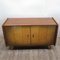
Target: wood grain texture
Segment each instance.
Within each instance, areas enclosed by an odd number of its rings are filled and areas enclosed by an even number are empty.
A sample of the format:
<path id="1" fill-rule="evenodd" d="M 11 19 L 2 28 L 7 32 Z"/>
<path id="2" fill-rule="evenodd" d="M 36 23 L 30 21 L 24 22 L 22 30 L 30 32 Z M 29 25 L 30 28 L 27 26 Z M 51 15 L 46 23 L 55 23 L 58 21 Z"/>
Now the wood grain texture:
<path id="1" fill-rule="evenodd" d="M 12 26 L 19 25 L 57 25 L 57 24 L 54 20 L 53 18 L 8 18 L 7 21 L 2 25 L 5 26 L 11 26 L 14 25 Z"/>
<path id="2" fill-rule="evenodd" d="M 13 27 L 14 31 L 14 35 L 11 35 L 15 38 L 13 40 L 15 41 L 15 45 L 22 45 L 24 41 L 22 39 L 23 34 L 22 33 L 22 27 L 14 27 L 16 26 Z M 11 34 L 12 34 L 12 33 L 11 32 Z"/>
<path id="3" fill-rule="evenodd" d="M 22 37 L 23 43 L 21 44 L 26 45 L 30 45 L 30 27 L 25 26 L 23 27 L 22 28 L 22 35 L 23 33 Z M 19 35 L 20 35 L 20 34 L 19 33 Z"/>
<path id="4" fill-rule="evenodd" d="M 39 31 L 39 41 L 41 45 L 47 44 L 47 42 L 48 42 L 49 45 L 49 42 L 47 40 L 48 36 L 47 34 L 48 28 L 47 26 L 40 26 Z M 49 41 L 50 41 L 50 40 L 49 39 Z"/>
<path id="5" fill-rule="evenodd" d="M 14 42 L 15 39 L 14 34 L 15 36 L 14 32 L 14 28 L 10 27 L 4 27 L 5 29 L 5 33 L 6 37 L 5 35 L 7 43 L 7 44 L 11 45 L 15 45 L 15 40 Z M 8 36 L 8 37 L 7 38 L 7 36 Z"/>
<path id="6" fill-rule="evenodd" d="M 39 29 L 39 33 L 38 38 L 40 39 L 38 39 L 40 44 L 42 45 L 47 44 L 45 45 L 49 45 L 53 44 L 54 40 L 55 31 L 56 27 L 54 26 L 40 26 Z"/>
<path id="7" fill-rule="evenodd" d="M 39 45 L 39 39 L 37 38 L 39 38 L 38 34 L 39 36 L 39 26 L 31 26 L 31 45 Z"/>
<path id="8" fill-rule="evenodd" d="M 47 42 L 48 40 L 49 44 L 53 44 L 55 40 L 54 41 L 55 36 L 56 26 L 51 26 L 49 27 L 48 25 L 47 37 Z"/>
<path id="9" fill-rule="evenodd" d="M 56 27 L 57 26 L 8 26 L 10 27 L 6 26 L 4 27 L 5 29 L 5 35 L 6 37 L 5 41 L 7 41 L 7 45 L 12 46 L 25 46 L 28 45 L 26 46 L 30 45 L 32 46 L 33 45 L 54 45 L 54 38 Z"/>

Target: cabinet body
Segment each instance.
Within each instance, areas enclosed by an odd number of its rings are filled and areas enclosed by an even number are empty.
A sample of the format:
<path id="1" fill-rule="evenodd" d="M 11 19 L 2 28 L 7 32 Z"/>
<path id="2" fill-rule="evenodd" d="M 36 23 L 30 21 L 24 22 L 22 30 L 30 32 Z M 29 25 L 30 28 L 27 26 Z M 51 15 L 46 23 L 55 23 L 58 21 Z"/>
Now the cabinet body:
<path id="1" fill-rule="evenodd" d="M 48 45 L 46 46 L 51 45 L 55 45 L 56 41 L 57 31 L 58 25 L 18 25 L 14 24 L 16 25 L 3 25 L 3 31 L 6 45 L 9 46 L 43 46 Z M 5 21 L 5 23 L 6 23 L 6 22 Z"/>

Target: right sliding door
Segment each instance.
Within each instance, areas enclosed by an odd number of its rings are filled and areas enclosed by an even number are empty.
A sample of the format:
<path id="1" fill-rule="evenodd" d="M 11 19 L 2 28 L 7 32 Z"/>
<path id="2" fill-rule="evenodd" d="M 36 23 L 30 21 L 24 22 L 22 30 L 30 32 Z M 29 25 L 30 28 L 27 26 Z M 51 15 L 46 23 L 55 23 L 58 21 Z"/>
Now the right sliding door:
<path id="1" fill-rule="evenodd" d="M 54 44 L 54 43 L 55 39 L 54 41 L 55 38 L 56 26 L 47 26 L 47 44 L 52 44 L 50 45 Z"/>
<path id="2" fill-rule="evenodd" d="M 54 40 L 55 32 L 56 28 L 55 30 L 55 26 L 40 26 L 39 29 L 39 36 L 38 34 L 39 38 L 38 37 L 39 41 L 39 44 L 42 45 L 48 45 L 53 44 Z"/>

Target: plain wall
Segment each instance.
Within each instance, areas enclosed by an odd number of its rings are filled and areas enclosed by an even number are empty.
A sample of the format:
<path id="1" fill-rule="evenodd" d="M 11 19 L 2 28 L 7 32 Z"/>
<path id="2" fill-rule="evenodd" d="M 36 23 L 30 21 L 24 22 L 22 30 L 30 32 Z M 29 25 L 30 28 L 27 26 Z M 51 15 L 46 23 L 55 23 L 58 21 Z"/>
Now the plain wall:
<path id="1" fill-rule="evenodd" d="M 36 17 L 34 18 L 39 17 L 54 17 L 54 18 L 58 23 L 59 24 L 58 37 L 60 37 L 60 0 L 0 0 L 0 29 L 2 32 L 1 27 L 1 26 L 6 19 L 7 18 L 11 18 L 16 17 L 14 18 L 19 17 Z"/>

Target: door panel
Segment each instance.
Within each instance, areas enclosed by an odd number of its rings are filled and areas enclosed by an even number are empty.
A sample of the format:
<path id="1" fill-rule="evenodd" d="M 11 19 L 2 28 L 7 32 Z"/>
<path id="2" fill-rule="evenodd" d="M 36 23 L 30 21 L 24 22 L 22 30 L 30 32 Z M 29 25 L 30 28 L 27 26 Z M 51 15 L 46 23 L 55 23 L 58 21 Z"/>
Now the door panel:
<path id="1" fill-rule="evenodd" d="M 47 38 L 47 34 L 48 28 L 45 26 L 40 26 L 39 31 L 39 44 L 42 45 L 46 45 L 48 42 Z"/>
<path id="2" fill-rule="evenodd" d="M 3 29 L 5 29 L 6 41 L 8 45 L 15 45 L 15 41 L 13 40 L 15 40 L 14 35 L 14 29 L 11 27 L 6 27 Z"/>
<path id="3" fill-rule="evenodd" d="M 22 34 L 23 39 L 22 37 L 23 43 L 23 45 L 30 45 L 30 27 L 27 26 L 22 28 L 22 32 L 23 36 Z"/>
<path id="4" fill-rule="evenodd" d="M 38 45 L 39 42 L 38 37 L 39 30 L 39 26 L 31 26 L 31 45 Z"/>
<path id="5" fill-rule="evenodd" d="M 54 40 L 52 39 L 54 39 L 55 27 L 51 26 L 40 26 L 39 31 L 39 41 L 40 45 L 48 45 L 52 44 Z"/>
<path id="6" fill-rule="evenodd" d="M 15 26 L 11 27 L 7 27 L 5 28 L 6 32 L 5 36 L 6 35 L 7 42 L 9 45 L 16 46 L 21 46 L 22 44 L 22 46 L 26 45 L 30 45 L 30 27 L 26 27 L 18 26 Z"/>
<path id="7" fill-rule="evenodd" d="M 50 44 L 53 44 L 54 40 L 55 33 L 56 27 L 57 26 L 48 26 L 48 31 L 47 32 L 48 36 L 47 34 L 47 40 L 49 40 Z"/>
<path id="8" fill-rule="evenodd" d="M 24 40 L 23 42 L 22 37 L 22 27 L 20 26 L 16 26 L 12 28 L 14 28 L 14 36 L 15 40 L 13 41 L 15 41 L 15 45 L 23 45 Z"/>

